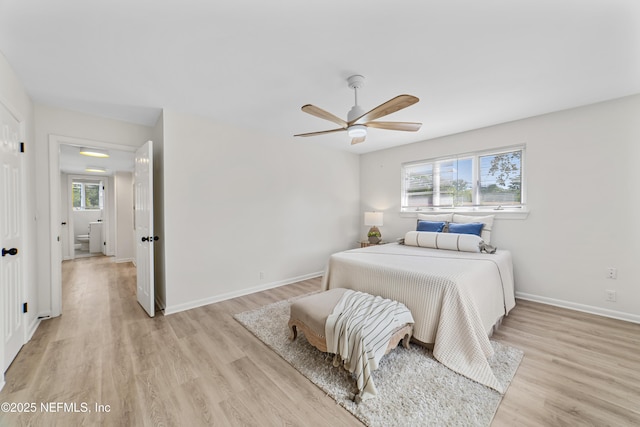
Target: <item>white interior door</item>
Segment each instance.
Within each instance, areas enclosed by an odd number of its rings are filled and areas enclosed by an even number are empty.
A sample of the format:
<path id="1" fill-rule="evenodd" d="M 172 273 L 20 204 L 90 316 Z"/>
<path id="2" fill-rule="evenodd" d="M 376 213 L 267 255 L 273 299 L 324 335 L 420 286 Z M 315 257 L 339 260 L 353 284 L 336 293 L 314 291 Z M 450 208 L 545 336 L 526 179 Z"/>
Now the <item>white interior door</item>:
<path id="1" fill-rule="evenodd" d="M 155 313 L 154 274 L 154 250 L 153 203 L 153 141 L 149 141 L 136 151 L 134 180 L 135 198 L 135 222 L 137 277 L 137 300 L 149 315 L 153 317 Z"/>
<path id="2" fill-rule="evenodd" d="M 23 307 L 22 232 L 21 228 L 22 214 L 22 167 L 20 143 L 20 124 L 4 106 L 0 103 L 0 123 L 1 127 L 0 156 L 0 245 L 2 249 L 2 256 L 0 260 L 0 298 L 2 311 L 0 325 L 2 325 L 3 360 L 2 373 L 7 369 L 24 343 L 25 336 Z"/>

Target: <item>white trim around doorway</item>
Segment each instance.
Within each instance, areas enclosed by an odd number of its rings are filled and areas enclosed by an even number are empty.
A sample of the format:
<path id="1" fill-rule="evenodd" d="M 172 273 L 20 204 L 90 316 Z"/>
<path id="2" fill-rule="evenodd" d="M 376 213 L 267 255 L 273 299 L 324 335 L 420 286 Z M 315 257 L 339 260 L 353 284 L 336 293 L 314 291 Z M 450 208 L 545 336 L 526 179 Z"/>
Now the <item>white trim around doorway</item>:
<path id="1" fill-rule="evenodd" d="M 86 146 L 110 150 L 117 150 L 131 152 L 135 152 L 138 147 L 72 137 L 50 134 L 49 139 L 50 211 L 50 248 L 51 292 L 50 304 L 49 309 L 43 307 L 41 311 L 40 316 L 58 317 L 62 312 L 62 286 L 61 269 L 62 255 L 60 238 L 61 232 L 61 221 L 60 210 L 61 206 L 60 183 L 60 146 L 65 145 Z"/>

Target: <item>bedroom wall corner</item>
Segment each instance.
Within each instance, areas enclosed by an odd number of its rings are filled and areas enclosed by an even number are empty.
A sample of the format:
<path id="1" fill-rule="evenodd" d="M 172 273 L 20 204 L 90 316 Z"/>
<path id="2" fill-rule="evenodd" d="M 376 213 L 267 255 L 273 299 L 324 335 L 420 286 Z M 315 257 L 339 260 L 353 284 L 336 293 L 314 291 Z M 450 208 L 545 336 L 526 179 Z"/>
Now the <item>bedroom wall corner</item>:
<path id="1" fill-rule="evenodd" d="M 280 137 L 220 124 L 206 118 L 164 110 L 165 250 L 167 312 L 177 311 L 238 295 L 280 285 L 322 273 L 330 253 L 354 247 L 356 243 L 359 212 L 359 161 L 357 155 L 328 149 L 314 144 L 305 144 L 290 137 Z"/>
<path id="2" fill-rule="evenodd" d="M 362 155 L 360 160 L 361 184 L 361 211 L 376 209 L 385 211 L 385 223 L 381 230 L 386 239 L 401 237 L 415 226 L 415 218 L 400 216 L 400 166 L 404 162 L 526 143 L 526 173 L 529 215 L 522 220 L 496 218 L 491 242 L 513 252 L 517 293 L 531 299 L 636 322 L 640 315 L 640 266 L 637 262 L 637 255 L 640 251 L 640 224 L 635 217 L 640 207 L 640 194 L 637 189 L 637 162 L 640 157 L 640 123 L 637 119 L 640 108 L 640 94 L 530 118 Z M 614 280 L 606 278 L 607 267 L 618 268 L 618 278 Z M 606 301 L 606 290 L 616 290 L 617 302 Z"/>
<path id="3" fill-rule="evenodd" d="M 150 127 L 63 109 L 35 103 L 34 107 L 35 123 L 35 158 L 36 166 L 35 176 L 36 198 L 36 207 L 39 217 L 37 235 L 38 261 L 37 272 L 39 279 L 38 284 L 39 310 L 41 315 L 49 315 L 52 309 L 51 248 L 50 204 L 51 200 L 49 180 L 49 135 L 58 135 L 67 137 L 106 142 L 133 147 L 138 147 L 151 138 L 151 131 Z"/>

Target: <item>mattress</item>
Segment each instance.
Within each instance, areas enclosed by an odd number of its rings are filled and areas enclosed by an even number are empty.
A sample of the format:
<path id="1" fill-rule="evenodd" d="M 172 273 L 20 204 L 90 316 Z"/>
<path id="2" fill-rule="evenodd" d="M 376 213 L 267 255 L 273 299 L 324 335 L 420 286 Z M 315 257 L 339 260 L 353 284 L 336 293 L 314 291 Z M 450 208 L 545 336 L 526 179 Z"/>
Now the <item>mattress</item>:
<path id="1" fill-rule="evenodd" d="M 433 345 L 435 358 L 453 370 L 501 392 L 502 388 L 489 368 L 488 359 L 494 352 L 487 336 L 497 321 L 507 314 L 515 305 L 513 271 L 511 253 L 501 249 L 492 254 L 461 252 L 391 244 L 372 246 L 331 254 L 323 281 L 324 290 L 339 287 L 365 292 L 401 302 L 409 308 L 415 320 L 414 337 L 421 342 Z"/>

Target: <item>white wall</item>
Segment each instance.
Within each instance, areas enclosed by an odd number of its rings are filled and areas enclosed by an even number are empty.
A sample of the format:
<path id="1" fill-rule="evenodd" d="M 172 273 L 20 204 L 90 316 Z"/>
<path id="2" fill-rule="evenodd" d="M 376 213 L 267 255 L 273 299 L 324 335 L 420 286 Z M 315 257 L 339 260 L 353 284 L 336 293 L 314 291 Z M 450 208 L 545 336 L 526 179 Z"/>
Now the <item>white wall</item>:
<path id="1" fill-rule="evenodd" d="M 357 155 L 326 149 L 320 145 L 293 139 L 282 140 L 245 130 L 218 124 L 206 119 L 165 110 L 163 115 L 164 137 L 164 212 L 166 293 L 167 312 L 176 311 L 292 281 L 322 272 L 329 255 L 333 252 L 354 247 L 359 223 L 359 163 Z"/>
<path id="2" fill-rule="evenodd" d="M 89 223 L 93 222 L 97 222 L 98 220 L 102 220 L 102 210 L 88 210 L 86 211 L 73 211 L 73 217 L 74 237 L 80 235 L 85 235 L 89 234 Z"/>
<path id="3" fill-rule="evenodd" d="M 114 223 L 115 235 L 115 256 L 116 262 L 126 262 L 134 260 L 134 231 L 133 226 L 134 222 L 133 217 L 133 173 L 121 171 L 114 174 L 115 212 L 115 219 Z"/>
<path id="4" fill-rule="evenodd" d="M 135 147 L 140 146 L 150 139 L 151 133 L 151 128 L 144 126 L 89 115 L 62 109 L 36 104 L 35 109 L 35 174 L 36 208 L 39 215 L 39 220 L 37 224 L 37 251 L 38 263 L 37 267 L 38 283 L 38 308 L 40 313 L 47 314 L 51 312 L 51 256 L 50 249 L 52 234 L 50 228 L 49 142 L 49 135 L 56 135 L 73 138 L 77 138 Z"/>
<path id="5" fill-rule="evenodd" d="M 388 239 L 400 237 L 415 225 L 415 219 L 400 217 L 400 164 L 404 162 L 516 144 L 526 144 L 526 173 L 529 215 L 525 220 L 496 219 L 491 242 L 513 252 L 517 294 L 521 297 L 640 322 L 640 221 L 636 218 L 640 207 L 640 178 L 637 171 L 637 163 L 640 158 L 640 95 L 615 100 L 564 111 L 363 155 L 361 159 L 361 211 L 375 209 L 385 211 L 383 234 Z M 605 277 L 606 267 L 618 267 L 618 280 L 612 280 Z M 617 292 L 617 302 L 605 302 L 605 292 L 608 288 Z M 362 236 L 367 229 L 361 223 L 360 230 Z"/>

